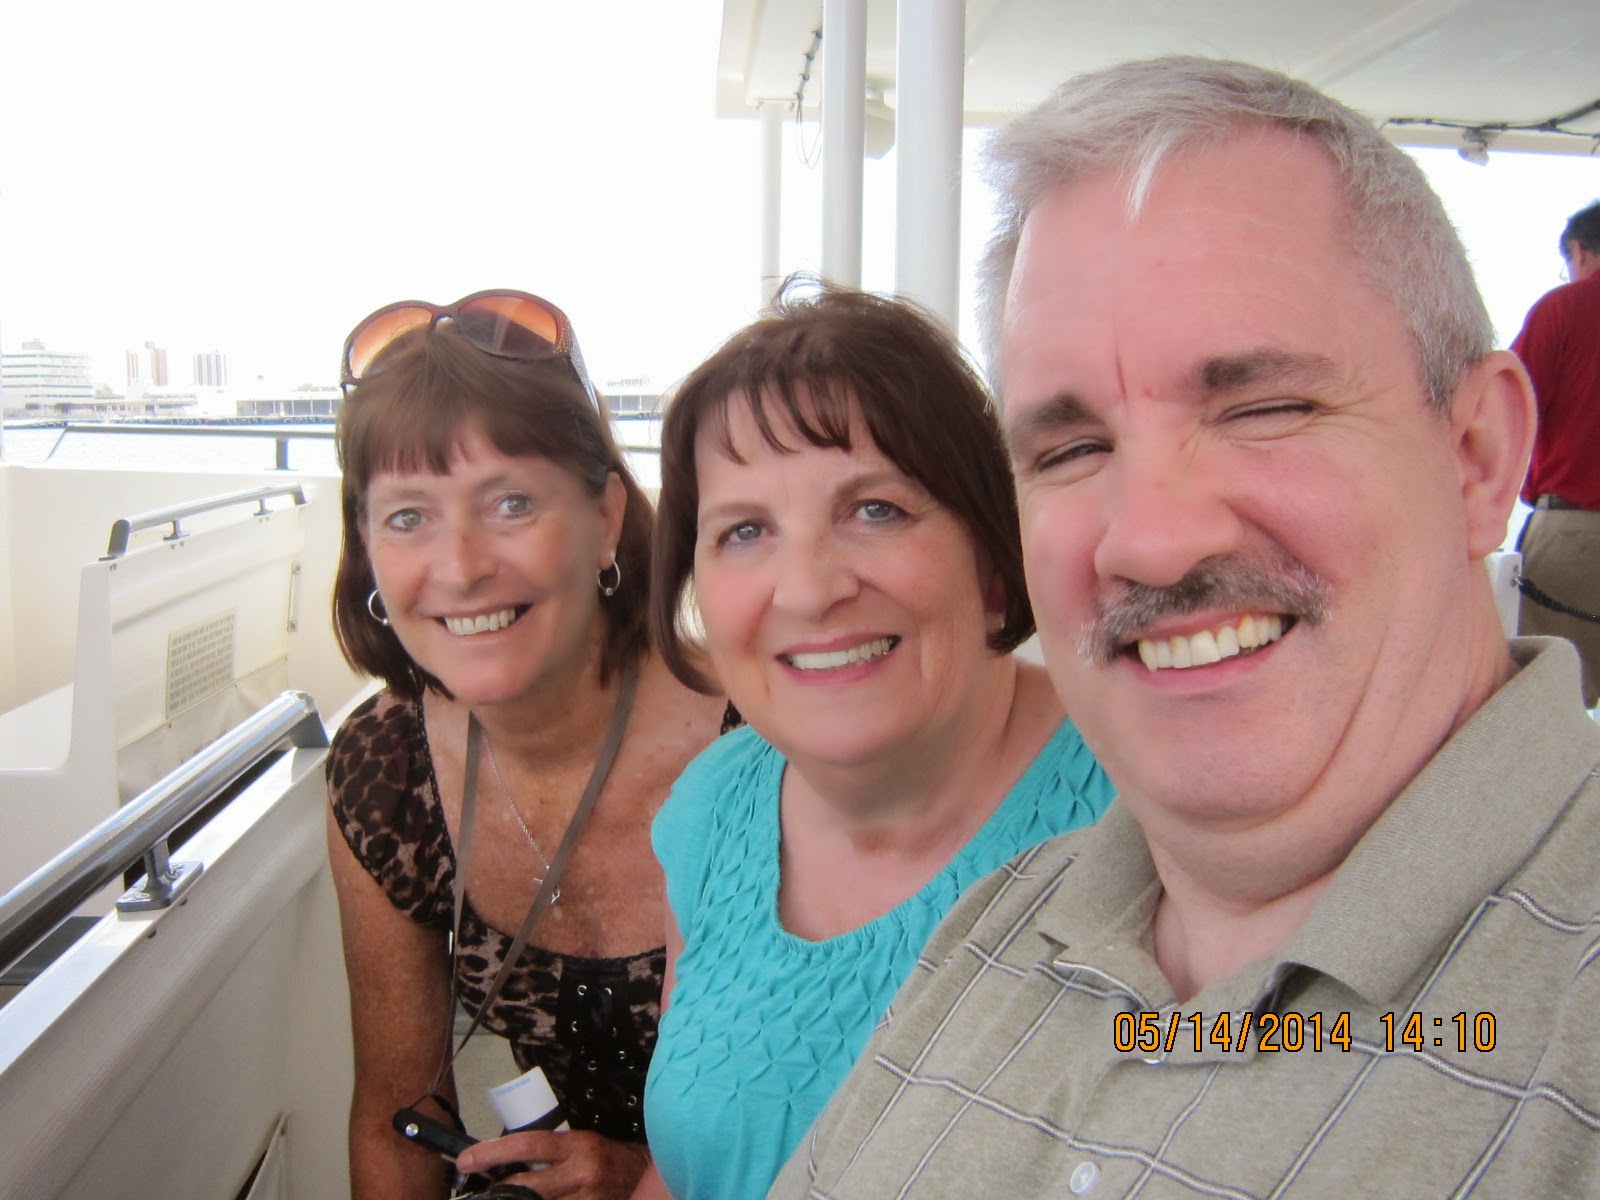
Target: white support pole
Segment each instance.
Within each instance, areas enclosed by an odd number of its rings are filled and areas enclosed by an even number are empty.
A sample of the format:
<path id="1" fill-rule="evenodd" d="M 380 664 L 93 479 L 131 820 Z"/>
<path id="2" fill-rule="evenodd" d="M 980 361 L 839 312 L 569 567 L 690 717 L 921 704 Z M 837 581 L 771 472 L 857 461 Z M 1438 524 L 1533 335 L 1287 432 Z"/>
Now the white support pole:
<path id="1" fill-rule="evenodd" d="M 965 4 L 960 0 L 899 0 L 897 13 L 896 136 L 897 153 L 896 292 L 919 301 L 955 331 L 958 319 L 961 156 L 963 120 Z"/>
<path id="2" fill-rule="evenodd" d="M 866 0 L 823 0 L 823 60 L 822 131 L 823 155 L 823 228 L 822 273 L 829 281 L 858 288 L 861 281 L 865 123 Z"/>
<path id="3" fill-rule="evenodd" d="M 783 123 L 790 104 L 784 101 L 766 100 L 760 103 L 762 162 L 762 217 L 760 259 L 761 283 L 761 303 L 764 308 L 772 304 L 781 281 L 780 262 L 782 157 Z"/>

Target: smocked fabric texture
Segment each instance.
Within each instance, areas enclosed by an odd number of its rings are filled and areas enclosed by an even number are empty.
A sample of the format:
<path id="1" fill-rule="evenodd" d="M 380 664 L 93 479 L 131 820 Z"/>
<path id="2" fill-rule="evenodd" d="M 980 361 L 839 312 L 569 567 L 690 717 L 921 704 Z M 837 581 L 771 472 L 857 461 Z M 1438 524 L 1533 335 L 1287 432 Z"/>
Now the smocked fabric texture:
<path id="1" fill-rule="evenodd" d="M 748 727 L 723 736 L 689 765 L 654 824 L 652 840 L 667 877 L 669 903 L 685 941 L 645 1095 L 653 1156 L 675 1200 L 736 1200 L 763 1195 L 785 1159 L 851 1065 L 938 921 L 968 887 L 1024 848 L 1099 818 L 1112 800 L 1112 786 L 1071 724 L 1064 722 L 984 826 L 939 874 L 900 906 L 854 931 L 816 943 L 790 935 L 778 921 L 780 786 L 785 765 L 782 755 Z"/>
<path id="2" fill-rule="evenodd" d="M 529 943 L 485 1017 L 483 1028 L 507 1038 L 520 1070 L 541 1066 L 574 1129 L 591 1129 L 618 1140 L 644 1141 L 643 1086 L 657 1031 L 665 947 L 624 958 L 593 958 L 556 953 Z M 426 927 L 448 932 L 452 921 L 455 861 L 419 708 L 382 692 L 354 710 L 334 737 L 327 761 L 330 803 L 345 840 L 397 909 Z M 475 1014 L 500 968 L 513 936 L 489 926 L 474 909 L 470 889 L 465 898 L 456 975 L 457 997 Z"/>
<path id="3" fill-rule="evenodd" d="M 1045 843 L 974 888 L 948 916 L 857 1065 L 771 1189 L 779 1200 L 1067 1196 L 1153 1200 L 1381 1197 L 1574 1198 L 1600 1195 L 1600 731 L 1578 705 L 1576 655 L 1564 641 L 1525 638 L 1511 644 L 1520 671 L 1449 739 L 1350 852 L 1291 941 L 1179 1003 L 1151 953 L 1151 927 L 1161 889 L 1141 828 L 1123 807 L 1089 830 Z"/>

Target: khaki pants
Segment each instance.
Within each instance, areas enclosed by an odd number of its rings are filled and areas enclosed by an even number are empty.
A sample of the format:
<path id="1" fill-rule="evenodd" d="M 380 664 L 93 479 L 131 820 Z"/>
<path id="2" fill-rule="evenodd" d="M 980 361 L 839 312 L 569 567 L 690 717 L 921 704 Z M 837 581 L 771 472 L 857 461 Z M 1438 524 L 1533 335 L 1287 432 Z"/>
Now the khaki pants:
<path id="1" fill-rule="evenodd" d="M 1520 541 L 1524 576 L 1542 591 L 1563 604 L 1594 614 L 1600 614 L 1600 512 L 1569 509 L 1535 509 L 1531 514 Z M 1566 637 L 1576 645 L 1583 660 L 1584 704 L 1592 709 L 1600 699 L 1600 623 L 1589 622 L 1545 608 L 1524 594 L 1521 598 L 1519 634 Z"/>

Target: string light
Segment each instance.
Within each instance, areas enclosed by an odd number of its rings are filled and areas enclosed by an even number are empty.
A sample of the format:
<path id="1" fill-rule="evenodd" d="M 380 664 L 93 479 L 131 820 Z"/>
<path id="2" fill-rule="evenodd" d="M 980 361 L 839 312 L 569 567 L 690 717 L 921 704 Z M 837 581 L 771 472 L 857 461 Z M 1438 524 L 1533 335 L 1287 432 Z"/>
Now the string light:
<path id="1" fill-rule="evenodd" d="M 1548 134 L 1585 139 L 1591 143 L 1590 154 L 1600 154 L 1600 134 L 1567 128 L 1570 123 L 1600 112 L 1600 99 L 1576 109 L 1541 121 L 1523 123 L 1503 122 L 1466 123 L 1428 118 L 1391 118 L 1383 122 L 1385 126 L 1421 126 L 1460 130 L 1462 139 L 1458 152 L 1463 159 L 1479 165 L 1487 165 L 1490 146 L 1500 134 L 1525 132 Z"/>
<path id="2" fill-rule="evenodd" d="M 804 97 L 806 88 L 811 78 L 813 66 L 823 40 L 823 30 L 820 24 L 812 31 L 812 42 L 804 57 L 804 63 L 795 95 L 795 118 L 797 134 L 797 147 L 801 161 L 808 169 L 816 166 L 820 158 L 821 133 L 819 124 L 809 150 L 804 146 Z"/>
<path id="3" fill-rule="evenodd" d="M 1489 160 L 1489 135 L 1480 129 L 1470 128 L 1462 131 L 1462 143 L 1458 150 L 1460 157 L 1471 163 L 1485 167 Z"/>

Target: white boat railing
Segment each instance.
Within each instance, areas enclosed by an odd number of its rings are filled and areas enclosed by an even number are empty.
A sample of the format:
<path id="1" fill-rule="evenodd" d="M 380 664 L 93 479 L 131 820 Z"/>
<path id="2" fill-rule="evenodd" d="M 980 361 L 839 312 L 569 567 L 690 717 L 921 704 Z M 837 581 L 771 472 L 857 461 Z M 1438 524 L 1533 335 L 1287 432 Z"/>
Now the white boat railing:
<path id="1" fill-rule="evenodd" d="M 35 596 L 17 596 L 36 610 L 30 618 L 18 613 L 16 638 L 63 641 L 63 630 L 75 627 L 69 681 L 0 713 L 0 822 L 9 832 L 0 843 L 0 890 L 8 889 L 278 694 L 292 687 L 316 696 L 324 710 L 340 707 L 354 689 L 354 679 L 330 680 L 324 662 L 337 656 L 330 627 L 317 613 L 333 575 L 337 512 L 318 483 L 294 481 L 271 510 L 263 498 L 289 481 L 272 480 L 247 490 L 118 506 L 109 511 L 78 577 L 74 622 L 59 619 L 73 602 L 57 588 L 55 604 L 40 609 Z M 105 895 L 84 915 L 101 915 L 115 896 Z M 308 533 L 319 516 L 324 535 L 314 547 Z M 142 513 L 110 524 L 119 511 Z M 237 504 L 252 499 L 258 511 Z"/>
<path id="2" fill-rule="evenodd" d="M 170 524 L 173 530 L 163 540 L 174 541 L 187 536 L 181 528 L 181 520 L 236 505 L 254 503 L 258 505 L 256 516 L 268 514 L 267 500 L 279 496 L 291 496 L 295 505 L 302 506 L 307 502 L 304 485 L 296 483 L 254 488 L 167 507 L 116 520 L 109 535 L 106 559 L 121 557 L 127 553 L 132 535 L 137 532 Z"/>
<path id="3" fill-rule="evenodd" d="M 180 856 L 204 861 L 205 869 L 176 903 L 161 909 L 111 913 L 94 922 L 0 1006 L 0 1126 L 7 1134 L 0 1160 L 0 1196 L 47 1200 L 158 1195 L 167 1200 L 348 1200 L 346 1128 L 353 1076 L 347 992 L 326 842 L 325 748 L 288 746 L 265 757 L 190 821 Z"/>
<path id="4" fill-rule="evenodd" d="M 290 470 L 289 443 L 296 439 L 328 441 L 335 438 L 335 430 L 329 418 L 322 422 L 288 425 L 269 423 L 210 423 L 111 421 L 96 422 L 78 421 L 63 421 L 60 433 L 44 458 L 51 459 L 69 434 L 174 437 L 184 436 L 237 439 L 243 438 L 272 439 L 274 444 L 274 470 Z M 656 455 L 661 451 L 658 443 L 634 441 L 618 436 L 617 447 L 625 453 Z M 617 414 L 612 417 L 614 431 L 620 435 L 622 427 L 638 419 L 655 419 L 659 414 Z"/>
<path id="5" fill-rule="evenodd" d="M 11 965 L 88 899 L 143 857 L 147 873 L 141 886 L 129 890 L 117 904 L 118 911 L 141 911 L 167 906 L 204 868 L 199 862 L 170 863 L 166 842 L 177 828 L 268 755 L 287 743 L 298 748 L 324 747 L 329 743 L 314 700 L 303 692 L 287 691 L 121 808 L 0 898 L 0 970 Z"/>
<path id="6" fill-rule="evenodd" d="M 44 458 L 50 459 L 69 434 L 136 436 L 185 436 L 233 438 L 271 438 L 274 443 L 274 470 L 290 470 L 288 447 L 293 439 L 333 440 L 334 430 L 331 424 L 281 425 L 155 423 L 121 422 L 68 422 L 63 424 L 60 434 Z"/>

